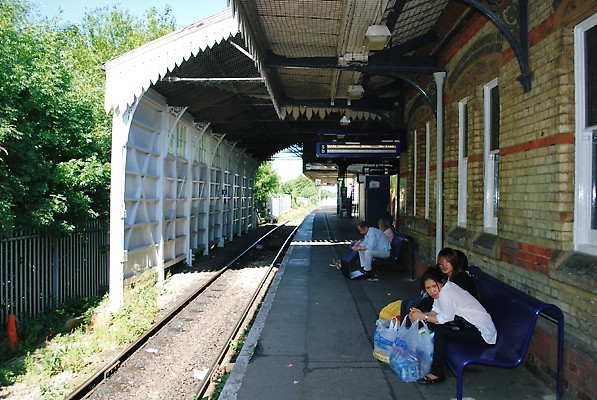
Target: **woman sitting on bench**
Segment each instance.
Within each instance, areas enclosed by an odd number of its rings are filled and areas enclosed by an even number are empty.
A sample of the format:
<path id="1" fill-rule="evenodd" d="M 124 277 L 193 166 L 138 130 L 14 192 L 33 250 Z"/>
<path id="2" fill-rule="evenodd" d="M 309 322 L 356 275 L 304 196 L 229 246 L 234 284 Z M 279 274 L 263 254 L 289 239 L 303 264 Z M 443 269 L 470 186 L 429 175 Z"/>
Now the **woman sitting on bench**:
<path id="1" fill-rule="evenodd" d="M 447 247 L 439 251 L 437 258 L 437 262 L 440 269 L 447 277 L 448 280 L 456 284 L 471 294 L 478 300 L 480 299 L 478 288 L 474 280 L 466 271 L 468 271 L 468 259 L 462 251 Z"/>
<path id="2" fill-rule="evenodd" d="M 414 322 L 418 320 L 434 323 L 434 346 L 433 359 L 430 373 L 416 382 L 425 384 L 437 383 L 445 380 L 444 367 L 444 358 L 447 340 L 454 340 L 473 343 L 481 343 L 496 344 L 497 332 L 491 317 L 477 299 L 468 292 L 447 279 L 438 267 L 434 266 L 427 269 L 421 278 L 421 283 L 425 290 L 434 301 L 432 310 L 427 313 L 417 308 L 411 308 L 409 314 L 410 321 Z"/>
<path id="3" fill-rule="evenodd" d="M 389 222 L 387 218 L 386 218 L 381 217 L 378 221 L 378 226 L 379 228 L 384 234 L 387 238 L 391 245 L 395 235 L 394 226 Z"/>
<path id="4" fill-rule="evenodd" d="M 462 251 L 456 249 L 445 247 L 437 254 L 437 265 L 446 276 L 448 281 L 452 282 L 468 292 L 478 300 L 480 299 L 479 290 L 473 278 L 468 273 L 468 259 Z M 424 312 L 431 311 L 433 304 L 433 299 L 425 293 L 423 288 L 422 295 L 404 299 L 402 304 L 401 315 L 405 315 L 413 306 Z M 406 326 L 410 326 L 409 320 Z"/>

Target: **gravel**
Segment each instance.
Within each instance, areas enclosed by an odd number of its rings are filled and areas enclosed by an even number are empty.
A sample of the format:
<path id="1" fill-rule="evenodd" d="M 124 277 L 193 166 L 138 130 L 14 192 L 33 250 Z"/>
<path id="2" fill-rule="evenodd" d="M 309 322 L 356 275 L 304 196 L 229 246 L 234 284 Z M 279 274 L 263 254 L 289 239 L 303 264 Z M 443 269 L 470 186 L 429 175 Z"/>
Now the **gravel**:
<path id="1" fill-rule="evenodd" d="M 107 385 L 100 385 L 89 398 L 94 399 L 192 399 L 206 372 L 229 337 L 228 328 L 235 323 L 266 271 L 263 261 L 257 265 L 227 272 L 224 281 L 211 290 L 196 298 L 184 312 L 163 328 L 140 351 L 118 368 L 117 372 L 108 378 Z M 164 289 L 158 300 L 162 316 L 168 315 L 179 303 L 186 299 L 203 283 L 269 230 L 272 226 L 262 226 L 226 243 L 225 247 L 212 249 L 207 256 L 199 256 L 191 267 L 174 267 L 170 269 L 171 276 L 164 282 Z M 8 400 L 26 399 L 30 400 L 41 398 L 41 389 L 27 384 L 16 384 L 9 387 L 0 387 L 0 398 Z M 68 382 L 81 384 L 91 377 L 69 373 L 60 373 L 53 376 L 52 386 L 62 386 Z M 99 370 L 127 347 L 103 351 L 103 360 L 96 365 Z M 101 317 L 96 323 L 102 323 Z"/>

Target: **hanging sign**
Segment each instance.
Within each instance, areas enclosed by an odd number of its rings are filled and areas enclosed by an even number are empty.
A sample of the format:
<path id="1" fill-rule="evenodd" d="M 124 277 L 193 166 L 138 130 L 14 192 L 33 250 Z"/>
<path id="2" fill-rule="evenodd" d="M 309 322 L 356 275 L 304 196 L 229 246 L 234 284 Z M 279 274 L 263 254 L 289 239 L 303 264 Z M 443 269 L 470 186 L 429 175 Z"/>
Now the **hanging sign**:
<path id="1" fill-rule="evenodd" d="M 322 158 L 363 158 L 372 157 L 395 158 L 399 158 L 400 148 L 400 140 L 393 141 L 372 143 L 352 142 L 317 142 L 316 149 L 316 156 Z"/>

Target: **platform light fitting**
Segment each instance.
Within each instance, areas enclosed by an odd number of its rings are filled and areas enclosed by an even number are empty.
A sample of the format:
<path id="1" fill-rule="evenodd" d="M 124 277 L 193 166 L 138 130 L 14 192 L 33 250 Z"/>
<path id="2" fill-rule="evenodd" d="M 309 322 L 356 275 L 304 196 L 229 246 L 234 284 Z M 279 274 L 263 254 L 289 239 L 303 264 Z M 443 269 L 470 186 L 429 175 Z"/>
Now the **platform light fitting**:
<path id="1" fill-rule="evenodd" d="M 388 43 L 391 36 L 391 33 L 386 25 L 372 25 L 367 28 L 365 37 L 365 41 L 364 46 L 367 51 L 372 51 L 383 50 Z"/>
<path id="2" fill-rule="evenodd" d="M 339 59 L 339 65 L 344 66 L 346 66 L 354 64 L 367 64 L 368 62 L 368 54 L 362 53 L 345 53 L 344 56 L 340 56 Z"/>
<path id="3" fill-rule="evenodd" d="M 349 100 L 357 100 L 363 97 L 364 93 L 364 88 L 360 85 L 350 85 L 348 88 L 348 92 L 347 96 Z"/>
<path id="4" fill-rule="evenodd" d="M 342 126 L 346 126 L 350 124 L 351 120 L 345 114 L 340 120 L 340 125 Z"/>

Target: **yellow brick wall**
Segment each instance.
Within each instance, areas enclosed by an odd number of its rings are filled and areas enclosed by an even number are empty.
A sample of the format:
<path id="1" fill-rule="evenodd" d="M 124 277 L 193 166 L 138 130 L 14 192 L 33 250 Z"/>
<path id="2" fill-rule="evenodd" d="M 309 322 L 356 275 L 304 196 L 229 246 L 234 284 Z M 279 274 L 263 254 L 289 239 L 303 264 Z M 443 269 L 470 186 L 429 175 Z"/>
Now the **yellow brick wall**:
<path id="1" fill-rule="evenodd" d="M 597 283 L 592 275 L 583 276 L 581 271 L 567 279 L 558 273 L 559 259 L 573 251 L 575 145 L 574 50 L 573 29 L 576 24 L 597 12 L 597 2 L 586 0 L 566 0 L 553 10 L 553 2 L 529 2 L 529 63 L 532 73 L 531 90 L 525 93 L 517 79 L 520 74 L 519 64 L 505 38 L 499 48 L 499 37 L 492 35 L 498 30 L 490 23 L 481 24 L 475 33 L 446 64 L 444 166 L 444 225 L 446 234 L 458 224 L 458 102 L 467 97 L 469 134 L 468 143 L 468 199 L 466 236 L 462 242 L 445 244 L 460 248 L 469 256 L 471 263 L 479 266 L 493 275 L 541 300 L 558 305 L 565 314 L 567 343 L 566 368 L 575 369 L 575 365 L 595 365 L 589 361 L 597 348 Z M 436 175 L 436 137 L 435 116 L 430 114 L 430 107 L 415 97 L 407 105 L 406 121 L 409 133 L 416 129 L 419 134 L 419 159 L 417 185 L 417 216 L 412 218 L 412 208 L 408 208 L 409 217 L 402 219 L 404 230 L 416 239 L 419 264 L 435 263 L 435 203 L 433 185 Z M 483 156 L 484 135 L 483 86 L 494 78 L 498 79 L 500 98 L 500 202 L 497 243 L 493 251 L 481 251 L 472 243 L 483 231 L 483 201 L 484 197 Z M 424 202 L 424 134 L 426 121 L 431 122 L 431 196 L 429 221 L 422 221 Z M 579 398 L 593 398 L 595 380 L 567 371 L 567 390 Z M 411 190 L 413 174 L 412 156 L 410 152 L 401 158 L 401 173 L 407 174 Z M 499 50 L 474 53 L 484 43 L 490 49 Z M 533 362 L 541 363 L 540 356 L 535 356 Z M 413 148 L 409 135 L 409 151 Z M 451 75 L 456 70 L 459 76 Z"/>

